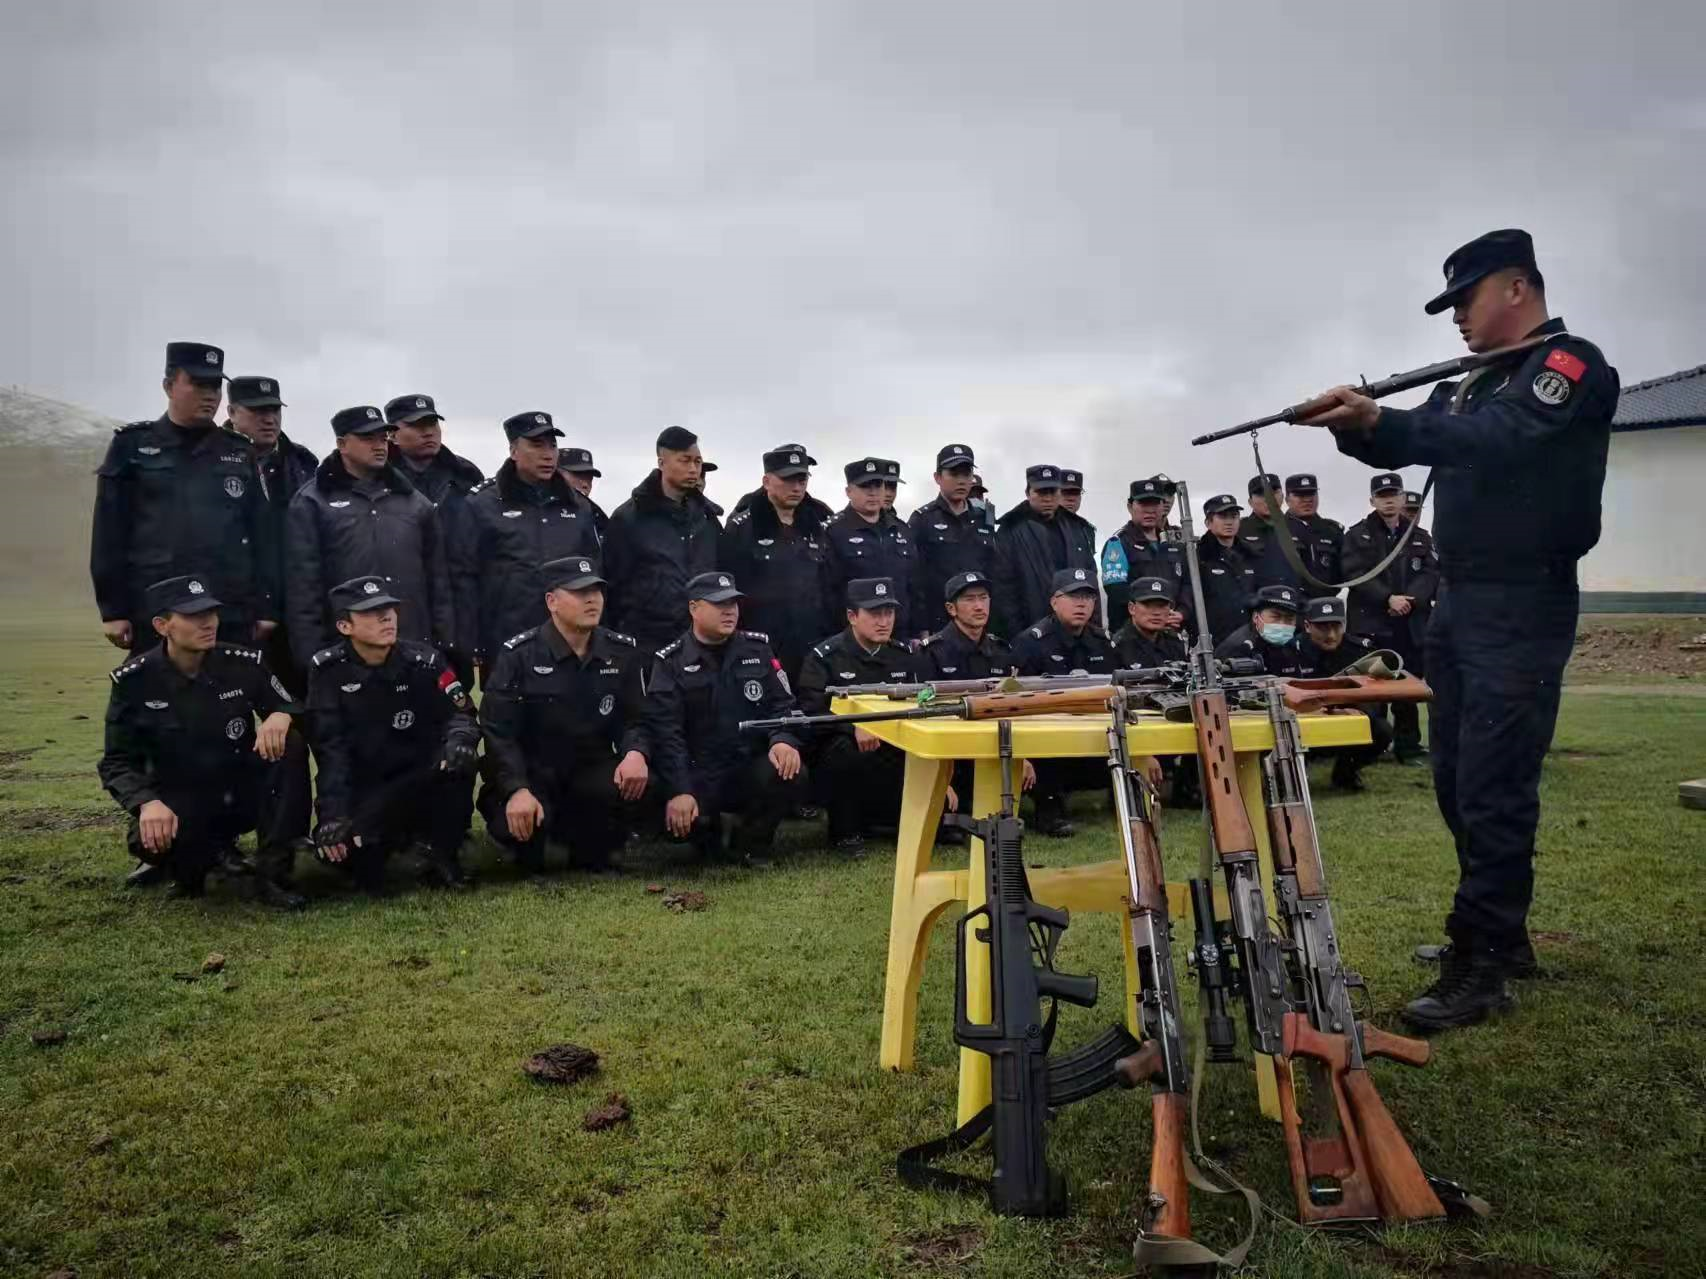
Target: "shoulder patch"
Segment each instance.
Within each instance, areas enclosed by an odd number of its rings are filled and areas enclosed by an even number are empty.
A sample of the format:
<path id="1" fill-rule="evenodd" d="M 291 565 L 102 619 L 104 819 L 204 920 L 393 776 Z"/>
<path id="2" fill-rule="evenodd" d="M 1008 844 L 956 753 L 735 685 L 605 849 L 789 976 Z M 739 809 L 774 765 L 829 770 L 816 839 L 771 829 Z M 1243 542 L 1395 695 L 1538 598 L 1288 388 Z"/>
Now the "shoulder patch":
<path id="1" fill-rule="evenodd" d="M 637 642 L 635 638 L 620 632 L 612 630 L 606 630 L 607 636 L 615 641 L 630 647 L 637 647 Z"/>
<path id="2" fill-rule="evenodd" d="M 661 658 L 666 657 L 680 649 L 683 641 L 678 639 L 655 651 L 655 656 Z"/>
<path id="3" fill-rule="evenodd" d="M 521 643 L 530 637 L 535 633 L 536 628 L 524 631 L 504 641 L 503 646 L 507 649 L 514 649 Z"/>
<path id="4" fill-rule="evenodd" d="M 262 654 L 260 650 L 229 644 L 219 644 L 217 647 L 219 651 L 227 655 L 259 665 L 262 660 Z"/>
<path id="5" fill-rule="evenodd" d="M 145 663 L 145 655 L 133 658 L 111 671 L 110 676 L 115 685 L 123 679 L 142 667 Z"/>
<path id="6" fill-rule="evenodd" d="M 468 494 L 478 493 L 490 487 L 496 483 L 496 476 L 484 479 L 467 489 Z"/>
<path id="7" fill-rule="evenodd" d="M 750 518 L 750 507 L 737 513 L 729 519 L 728 524 L 731 527 L 749 522 Z"/>
<path id="8" fill-rule="evenodd" d="M 763 632 L 744 630 L 737 632 L 745 637 L 757 640 L 767 644 L 771 641 L 768 634 Z"/>
<path id="9" fill-rule="evenodd" d="M 114 428 L 115 434 L 120 434 L 138 430 L 152 426 L 154 423 L 150 420 L 141 420 L 122 425 Z"/>
<path id="10" fill-rule="evenodd" d="M 318 668 L 338 658 L 344 651 L 345 645 L 341 642 L 316 652 L 311 658 L 311 665 Z"/>
<path id="11" fill-rule="evenodd" d="M 1043 634 L 1042 628 L 1039 626 L 1034 626 L 1027 631 L 1033 638 L 1042 638 Z"/>

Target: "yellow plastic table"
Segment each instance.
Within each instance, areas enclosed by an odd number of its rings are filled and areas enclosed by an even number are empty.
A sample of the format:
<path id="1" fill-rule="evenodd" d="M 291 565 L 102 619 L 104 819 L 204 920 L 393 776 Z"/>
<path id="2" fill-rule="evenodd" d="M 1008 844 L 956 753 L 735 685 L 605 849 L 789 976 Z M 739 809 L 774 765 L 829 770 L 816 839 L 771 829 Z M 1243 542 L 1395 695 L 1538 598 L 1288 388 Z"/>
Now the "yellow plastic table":
<path id="1" fill-rule="evenodd" d="M 936 831 L 954 761 L 975 761 L 973 795 L 961 798 L 961 810 L 980 817 L 1000 809 L 1000 776 L 996 722 L 945 718 L 874 722 L 862 726 L 906 755 L 886 973 L 880 1063 L 884 1069 L 910 1070 L 914 1063 L 918 994 L 933 924 L 950 904 L 981 905 L 984 899 L 984 848 L 972 839 L 967 869 L 931 869 Z M 1038 902 L 1071 910 L 1125 912 L 1128 878 L 1123 858 L 1089 865 L 1031 870 L 1031 889 Z M 1023 759 L 1107 756 L 1107 721 L 1100 716 L 1048 715 L 1012 719 L 1015 770 Z M 1256 834 L 1264 887 L 1272 897 L 1272 855 L 1265 824 L 1260 754 L 1273 748 L 1272 728 L 1265 713 L 1235 712 L 1230 717 L 1240 786 Z M 1143 711 L 1132 715 L 1127 744 L 1132 757 L 1195 754 L 1195 727 Z M 1308 747 L 1363 745 L 1371 740 L 1367 717 L 1354 711 L 1299 716 L 1303 742 Z M 961 1049 L 958 1120 L 962 1124 L 989 1103 L 990 1063 L 987 1054 Z M 968 1016 L 984 1022 L 991 1016 L 988 947 L 972 935 L 967 946 Z M 837 713 L 902 709 L 906 705 L 876 695 L 835 699 Z M 1128 932 L 1124 929 L 1127 1026 L 1135 1034 L 1137 981 Z M 1279 1113 L 1272 1068 L 1259 1059 L 1256 1074 L 1263 1113 L 1277 1119 Z M 1168 883 L 1169 912 L 1176 921 L 1188 912 L 1188 886 Z M 1216 887 L 1217 914 L 1225 910 L 1224 892 Z"/>

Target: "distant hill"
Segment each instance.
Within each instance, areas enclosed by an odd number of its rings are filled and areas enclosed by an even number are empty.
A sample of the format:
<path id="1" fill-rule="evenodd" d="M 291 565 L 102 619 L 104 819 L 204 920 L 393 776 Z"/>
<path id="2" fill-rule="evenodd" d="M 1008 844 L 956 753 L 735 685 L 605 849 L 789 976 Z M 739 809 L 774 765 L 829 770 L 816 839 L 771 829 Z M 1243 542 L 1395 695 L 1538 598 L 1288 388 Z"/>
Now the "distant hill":
<path id="1" fill-rule="evenodd" d="M 0 388 L 0 586 L 11 598 L 86 610 L 95 617 L 88 571 L 88 544 L 95 474 L 115 427 L 122 423 L 80 407 L 13 388 Z"/>

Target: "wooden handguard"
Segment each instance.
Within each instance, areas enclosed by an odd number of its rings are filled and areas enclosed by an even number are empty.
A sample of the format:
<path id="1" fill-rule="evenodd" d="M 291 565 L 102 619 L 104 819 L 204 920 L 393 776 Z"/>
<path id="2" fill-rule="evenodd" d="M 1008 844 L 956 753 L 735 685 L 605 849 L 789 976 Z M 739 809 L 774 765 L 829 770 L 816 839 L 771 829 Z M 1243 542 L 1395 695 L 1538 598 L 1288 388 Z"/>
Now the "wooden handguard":
<path id="1" fill-rule="evenodd" d="M 1256 842 L 1236 776 L 1236 757 L 1224 693 L 1214 692 L 1192 694 L 1192 710 L 1198 746 L 1201 785 L 1207 800 L 1211 827 L 1218 852 L 1222 858 L 1255 852 Z"/>
<path id="2" fill-rule="evenodd" d="M 965 718 L 975 720 L 1008 718 L 1055 713 L 1087 714 L 1092 713 L 1107 714 L 1113 699 L 1119 694 L 1119 690 L 1110 685 L 969 695 L 965 699 Z"/>
<path id="3" fill-rule="evenodd" d="M 1334 707 L 1403 702 L 1427 702 L 1433 696 L 1428 685 L 1418 677 L 1407 675 L 1394 679 L 1376 679 L 1372 677 L 1347 675 L 1320 679 L 1285 680 L 1283 687 L 1286 705 L 1295 713 L 1310 713 Z"/>
<path id="4" fill-rule="evenodd" d="M 1358 1026 L 1364 1056 L 1384 1058 L 1414 1067 L 1426 1066 L 1431 1059 L 1431 1044 L 1426 1041 L 1393 1034 L 1382 1030 L 1365 1021 L 1358 1021 Z"/>

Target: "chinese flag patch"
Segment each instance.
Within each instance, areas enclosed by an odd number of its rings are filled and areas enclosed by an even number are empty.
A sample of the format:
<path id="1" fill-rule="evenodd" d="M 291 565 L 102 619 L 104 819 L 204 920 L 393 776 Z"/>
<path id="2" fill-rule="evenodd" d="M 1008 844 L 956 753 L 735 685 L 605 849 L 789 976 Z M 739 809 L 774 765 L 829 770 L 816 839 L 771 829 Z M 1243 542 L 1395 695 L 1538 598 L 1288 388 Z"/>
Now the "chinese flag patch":
<path id="1" fill-rule="evenodd" d="M 442 670 L 438 682 L 438 687 L 443 691 L 448 690 L 450 687 L 458 682 L 455 674 L 449 669 Z"/>
<path id="2" fill-rule="evenodd" d="M 1585 362 L 1567 351 L 1560 349 L 1554 349 L 1544 362 L 1544 367 L 1555 370 L 1574 382 L 1579 382 L 1586 369 Z"/>

